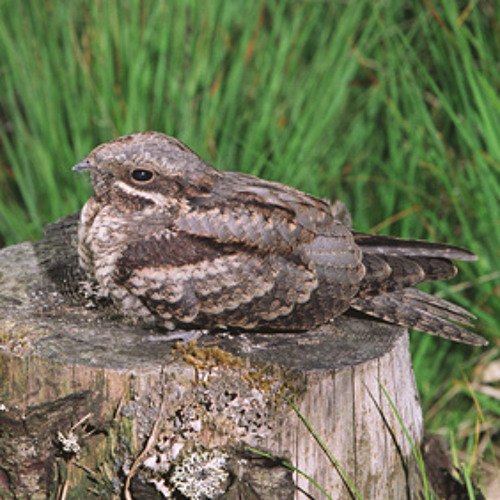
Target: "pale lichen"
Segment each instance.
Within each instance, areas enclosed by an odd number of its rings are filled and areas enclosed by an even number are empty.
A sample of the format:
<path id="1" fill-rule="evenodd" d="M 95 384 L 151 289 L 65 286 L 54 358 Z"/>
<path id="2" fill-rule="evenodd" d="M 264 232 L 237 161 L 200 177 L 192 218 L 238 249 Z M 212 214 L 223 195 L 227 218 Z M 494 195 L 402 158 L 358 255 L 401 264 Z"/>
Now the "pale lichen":
<path id="1" fill-rule="evenodd" d="M 82 450 L 78 442 L 78 436 L 70 430 L 66 436 L 62 432 L 58 431 L 56 439 L 58 445 L 62 452 L 68 455 L 76 455 Z"/>
<path id="2" fill-rule="evenodd" d="M 228 455 L 218 450 L 195 451 L 184 458 L 180 462 L 174 466 L 173 472 L 170 478 L 171 484 L 181 493 L 187 498 L 195 500 L 204 500 L 214 498 L 224 493 L 228 485 L 229 474 L 225 467 L 228 457 Z"/>

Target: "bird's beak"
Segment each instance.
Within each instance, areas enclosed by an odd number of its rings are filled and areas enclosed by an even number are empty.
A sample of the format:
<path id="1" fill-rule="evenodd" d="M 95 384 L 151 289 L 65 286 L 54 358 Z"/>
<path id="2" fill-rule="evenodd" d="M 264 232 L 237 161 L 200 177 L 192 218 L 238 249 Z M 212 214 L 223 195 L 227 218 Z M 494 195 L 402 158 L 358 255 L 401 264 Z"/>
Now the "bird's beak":
<path id="1" fill-rule="evenodd" d="M 86 158 L 80 162 L 72 167 L 72 170 L 78 172 L 86 171 L 94 169 L 95 167 L 94 163 L 93 163 L 90 159 Z"/>

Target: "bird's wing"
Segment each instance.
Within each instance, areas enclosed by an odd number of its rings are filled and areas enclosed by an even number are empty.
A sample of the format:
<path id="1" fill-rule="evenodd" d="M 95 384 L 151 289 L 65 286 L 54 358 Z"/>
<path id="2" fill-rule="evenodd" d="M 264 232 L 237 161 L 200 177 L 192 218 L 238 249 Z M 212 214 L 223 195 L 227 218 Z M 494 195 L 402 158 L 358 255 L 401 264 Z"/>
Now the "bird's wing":
<path id="1" fill-rule="evenodd" d="M 403 239 L 395 237 L 382 235 L 374 235 L 356 232 L 353 232 L 355 241 L 363 250 L 363 254 L 377 254 L 401 256 L 412 257 L 429 257 L 456 260 L 470 261 L 477 260 L 477 256 L 471 252 L 465 249 L 456 246 L 413 239 Z"/>
<path id="2" fill-rule="evenodd" d="M 333 220 L 330 205 L 324 201 L 284 185 L 260 179 L 240 173 L 226 172 L 207 196 L 195 196 L 188 200 L 188 204 L 191 208 L 176 222 L 176 227 L 189 233 L 212 238 L 225 242 L 236 242 L 253 247 L 262 252 L 273 252 L 284 256 L 291 255 L 299 244 L 312 242 L 318 229 L 332 224 Z"/>
<path id="3" fill-rule="evenodd" d="M 206 327 L 226 326 L 250 328 L 263 321 L 270 321 L 291 311 L 296 304 L 307 301 L 318 283 L 314 271 L 301 262 L 294 263 L 278 255 L 270 254 L 260 254 L 251 248 L 245 248 L 239 243 L 225 243 L 214 237 L 199 236 L 185 231 L 165 229 L 128 243 L 117 263 L 115 281 L 143 302 L 146 306 L 165 320 L 188 325 L 202 325 Z"/>
<path id="4" fill-rule="evenodd" d="M 273 322 L 290 314 L 298 304 L 306 304 L 320 283 L 324 294 L 329 293 L 319 317 L 328 318 L 343 311 L 356 290 L 364 268 L 349 229 L 334 219 L 328 203 L 283 185 L 265 181 L 241 174 L 228 173 L 206 193 L 195 193 L 185 198 L 185 208 L 168 230 L 156 226 L 145 239 L 130 243 L 117 267 L 123 273 L 119 280 L 135 295 L 139 295 L 148 308 L 157 312 L 165 308 L 164 317 L 172 316 L 185 323 L 199 322 L 206 325 L 250 328 L 264 324 L 272 327 Z M 294 326 L 299 329 L 313 322 L 311 313 L 309 319 Z M 141 255 L 147 255 L 145 262 L 154 263 L 154 267 L 144 268 Z M 131 254 L 139 257 L 131 260 Z"/>

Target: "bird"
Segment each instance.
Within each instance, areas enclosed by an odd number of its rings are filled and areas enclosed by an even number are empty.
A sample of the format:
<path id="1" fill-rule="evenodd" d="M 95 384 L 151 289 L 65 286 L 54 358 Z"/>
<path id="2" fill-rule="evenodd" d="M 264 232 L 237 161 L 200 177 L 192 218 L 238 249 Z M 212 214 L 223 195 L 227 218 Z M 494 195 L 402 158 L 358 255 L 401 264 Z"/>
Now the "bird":
<path id="1" fill-rule="evenodd" d="M 109 299 L 122 315 L 136 322 L 155 325 L 166 330 L 216 330 L 280 332 L 306 331 L 329 323 L 342 314 L 354 313 L 472 345 L 484 345 L 487 341 L 470 330 L 474 316 L 465 309 L 414 287 L 422 282 L 452 278 L 458 272 L 453 261 L 474 261 L 477 257 L 471 251 L 452 245 L 359 232 L 353 229 L 336 205 L 285 185 L 238 172 L 218 170 L 177 139 L 162 133 L 150 131 L 122 136 L 93 149 L 73 170 L 90 172 L 93 194 L 82 208 L 78 228 L 78 250 L 79 264 L 100 295 Z"/>

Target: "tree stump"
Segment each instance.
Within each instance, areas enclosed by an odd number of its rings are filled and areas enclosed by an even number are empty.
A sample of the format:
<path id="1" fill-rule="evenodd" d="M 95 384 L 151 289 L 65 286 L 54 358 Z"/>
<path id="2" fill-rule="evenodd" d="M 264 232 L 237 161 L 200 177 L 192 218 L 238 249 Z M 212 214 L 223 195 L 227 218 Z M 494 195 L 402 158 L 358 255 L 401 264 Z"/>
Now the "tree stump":
<path id="1" fill-rule="evenodd" d="M 409 354 L 408 333 L 402 328 L 360 318 L 344 316 L 315 331 L 289 334 L 223 333 L 204 335 L 194 345 L 165 341 L 164 333 L 127 323 L 107 304 L 91 307 L 81 290 L 82 277 L 78 268 L 75 244 L 77 213 L 49 227 L 43 240 L 0 250 L 0 498 L 169 498 L 286 499 L 327 498 L 315 483 L 334 499 L 422 498 L 423 485 L 409 439 L 418 447 L 423 435 L 423 420 Z M 330 456 L 315 437 L 313 431 L 329 451 Z"/>

